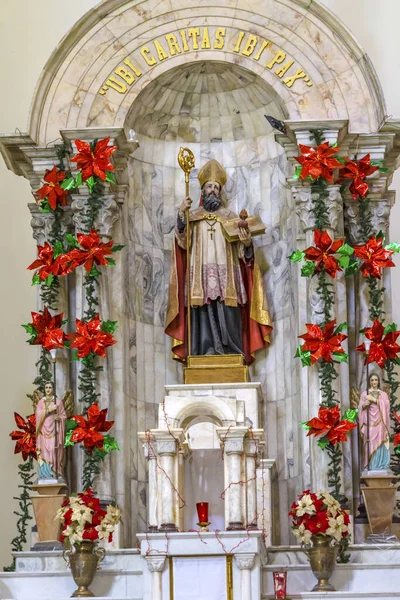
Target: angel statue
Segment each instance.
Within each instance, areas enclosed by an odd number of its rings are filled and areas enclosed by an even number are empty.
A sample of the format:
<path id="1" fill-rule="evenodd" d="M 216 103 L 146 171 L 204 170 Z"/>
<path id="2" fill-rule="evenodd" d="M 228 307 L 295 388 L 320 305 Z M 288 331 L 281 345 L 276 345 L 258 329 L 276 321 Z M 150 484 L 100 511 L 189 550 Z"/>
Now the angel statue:
<path id="1" fill-rule="evenodd" d="M 65 431 L 65 422 L 73 413 L 74 402 L 73 395 L 71 390 L 66 391 L 62 399 L 55 397 L 53 383 L 48 381 L 45 385 L 45 396 L 37 389 L 33 395 L 33 400 L 36 416 L 36 437 L 37 457 L 39 468 L 38 479 L 54 479 L 63 478 L 63 466 Z"/>
<path id="2" fill-rule="evenodd" d="M 384 391 L 380 389 L 381 384 L 379 376 L 375 373 L 371 373 L 368 378 L 368 390 L 362 392 L 360 396 L 358 405 L 359 411 L 359 428 L 362 439 L 363 449 L 363 471 L 385 471 L 389 469 L 390 461 L 390 452 L 389 448 L 390 434 L 390 404 L 388 394 Z M 354 404 L 356 392 L 353 387 L 351 391 L 352 397 L 352 405 Z"/>

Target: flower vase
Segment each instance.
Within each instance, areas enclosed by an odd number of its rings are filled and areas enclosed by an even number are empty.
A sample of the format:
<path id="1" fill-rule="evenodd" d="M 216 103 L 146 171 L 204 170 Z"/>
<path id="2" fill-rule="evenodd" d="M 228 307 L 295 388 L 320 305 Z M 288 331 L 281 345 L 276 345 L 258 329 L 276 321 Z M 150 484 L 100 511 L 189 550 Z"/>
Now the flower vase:
<path id="1" fill-rule="evenodd" d="M 85 541 L 74 545 L 75 551 L 70 548 L 64 549 L 63 556 L 71 570 L 72 576 L 78 587 L 72 595 L 73 598 L 83 598 L 94 597 L 95 595 L 89 588 L 93 580 L 99 563 L 104 558 L 105 552 L 104 548 L 98 547 L 95 542 L 89 541 Z"/>
<path id="2" fill-rule="evenodd" d="M 334 587 L 328 582 L 334 570 L 338 551 L 338 545 L 335 539 L 330 536 L 320 534 L 312 535 L 310 544 L 305 544 L 303 547 L 310 560 L 311 569 L 318 582 L 311 591 L 336 591 Z"/>

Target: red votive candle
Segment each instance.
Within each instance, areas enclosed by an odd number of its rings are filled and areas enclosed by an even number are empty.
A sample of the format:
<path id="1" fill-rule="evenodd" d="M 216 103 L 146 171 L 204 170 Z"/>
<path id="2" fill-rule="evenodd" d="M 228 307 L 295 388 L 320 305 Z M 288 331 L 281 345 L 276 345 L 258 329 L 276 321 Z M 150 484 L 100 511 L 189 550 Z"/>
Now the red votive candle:
<path id="1" fill-rule="evenodd" d="M 278 571 L 273 573 L 274 586 L 275 598 L 277 600 L 282 600 L 286 598 L 286 594 L 287 572 L 285 571 Z"/>
<path id="2" fill-rule="evenodd" d="M 196 506 L 198 515 L 199 523 L 208 523 L 208 502 L 199 502 L 201 503 L 196 503 Z"/>

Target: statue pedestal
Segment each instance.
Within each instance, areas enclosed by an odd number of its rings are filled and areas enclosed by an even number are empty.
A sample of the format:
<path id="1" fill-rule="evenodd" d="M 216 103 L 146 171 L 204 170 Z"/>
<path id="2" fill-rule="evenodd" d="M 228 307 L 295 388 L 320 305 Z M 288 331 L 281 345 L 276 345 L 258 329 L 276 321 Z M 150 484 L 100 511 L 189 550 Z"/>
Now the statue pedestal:
<path id="1" fill-rule="evenodd" d="M 61 526 L 60 522 L 55 520 L 55 516 L 65 499 L 67 487 L 65 483 L 56 483 L 40 484 L 32 486 L 32 491 L 37 492 L 37 495 L 32 495 L 31 498 L 37 527 L 39 542 L 34 546 L 34 550 L 40 551 L 61 548 L 62 546 L 60 539 Z"/>
<path id="2" fill-rule="evenodd" d="M 239 354 L 233 354 L 229 355 L 215 355 L 193 356 L 188 356 L 188 366 L 184 368 L 184 380 L 185 384 L 204 384 L 227 383 L 244 383 L 248 382 L 248 367 L 244 364 L 243 355 Z"/>
<path id="3" fill-rule="evenodd" d="M 367 474 L 361 477 L 361 482 L 365 484 L 361 489 L 368 517 L 372 535 L 391 536 L 391 529 L 393 513 L 395 506 L 397 486 L 393 485 L 397 482 L 397 477 L 393 475 Z"/>

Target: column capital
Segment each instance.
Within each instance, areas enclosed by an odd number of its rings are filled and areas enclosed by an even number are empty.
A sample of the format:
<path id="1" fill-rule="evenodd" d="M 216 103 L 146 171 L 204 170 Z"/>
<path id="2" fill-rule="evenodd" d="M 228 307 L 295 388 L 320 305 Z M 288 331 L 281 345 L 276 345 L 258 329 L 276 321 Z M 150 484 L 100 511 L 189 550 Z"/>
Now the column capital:
<path id="1" fill-rule="evenodd" d="M 32 234 L 38 245 L 42 245 L 51 238 L 52 229 L 54 224 L 54 213 L 51 212 L 47 213 L 42 212 L 39 206 L 35 203 L 29 203 L 28 207 L 31 214 L 31 220 Z M 70 231 L 72 220 L 71 209 L 68 206 L 63 208 L 62 216 L 60 222 L 62 235 Z"/>
<path id="2" fill-rule="evenodd" d="M 147 565 L 148 568 L 150 572 L 161 572 L 164 570 L 166 561 L 166 555 L 159 556 L 161 555 L 153 556 L 149 555 L 144 557 L 146 561 Z"/>
<path id="3" fill-rule="evenodd" d="M 247 456 L 251 456 L 255 457 L 258 455 L 259 451 L 261 445 L 264 445 L 264 431 L 260 429 L 256 430 L 250 429 L 248 433 L 248 437 L 245 438 L 244 443 L 244 451 Z"/>
<path id="4" fill-rule="evenodd" d="M 373 228 L 375 232 L 383 231 L 385 233 L 389 232 L 390 218 L 390 212 L 394 202 L 394 197 L 391 195 L 383 199 L 369 199 L 369 207 L 371 212 Z M 352 199 L 345 199 L 344 209 L 345 223 L 345 229 L 347 230 L 351 243 L 356 244 L 361 243 L 360 223 L 359 214 L 359 207 L 358 202 Z"/>
<path id="5" fill-rule="evenodd" d="M 225 454 L 242 454 L 244 449 L 244 439 L 249 431 L 249 427 L 223 427 L 215 429 L 220 440 L 223 445 Z"/>
<path id="6" fill-rule="evenodd" d="M 155 453 L 159 456 L 176 455 L 180 447 L 184 441 L 184 436 L 183 429 L 178 428 L 167 430 L 153 429 L 148 432 L 140 432 L 138 435 L 139 439 L 141 440 L 146 452 L 146 445 L 149 450 L 149 459 L 154 457 L 151 455 Z"/>
<path id="7" fill-rule="evenodd" d="M 292 185 L 292 194 L 295 201 L 296 209 L 296 213 L 299 218 L 303 233 L 315 228 L 315 222 L 313 210 L 313 203 L 318 195 L 312 192 L 311 182 L 301 182 L 299 181 Z M 340 216 L 343 211 L 343 200 L 340 191 L 340 185 L 331 185 L 327 187 L 328 196 L 326 202 L 329 213 L 329 226 L 332 231 L 336 233 L 339 224 Z"/>
<path id="8" fill-rule="evenodd" d="M 240 571 L 241 570 L 250 570 L 254 567 L 255 563 L 255 556 L 257 556 L 253 553 L 242 553 L 240 554 L 234 554 L 234 556 L 235 562 Z"/>
<path id="9" fill-rule="evenodd" d="M 115 222 L 119 219 L 124 196 L 119 193 L 113 192 L 108 192 L 102 196 L 102 205 L 94 224 L 95 228 L 102 237 L 112 238 L 113 226 Z M 88 228 L 85 224 L 85 219 L 87 204 L 89 193 L 80 193 L 78 194 L 71 194 L 72 201 L 71 206 L 73 223 L 77 232 L 81 232 Z"/>

